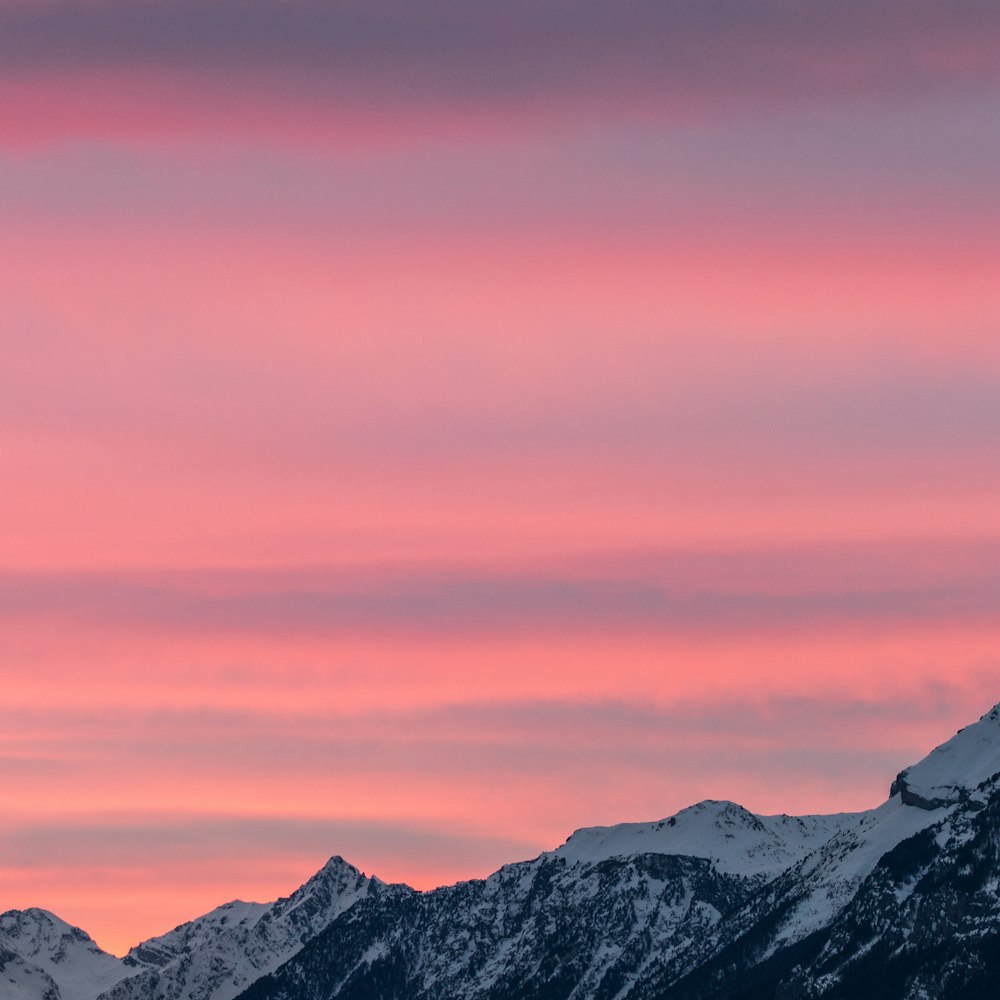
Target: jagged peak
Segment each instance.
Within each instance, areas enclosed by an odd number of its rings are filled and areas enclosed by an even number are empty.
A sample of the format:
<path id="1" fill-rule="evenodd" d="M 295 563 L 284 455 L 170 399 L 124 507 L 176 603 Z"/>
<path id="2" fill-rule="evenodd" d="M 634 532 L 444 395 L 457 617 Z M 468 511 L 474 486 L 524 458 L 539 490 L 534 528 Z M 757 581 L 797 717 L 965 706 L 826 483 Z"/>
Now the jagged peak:
<path id="1" fill-rule="evenodd" d="M 130 974 L 130 970 L 116 957 L 102 950 L 85 931 L 69 923 L 50 911 L 39 907 L 33 907 L 23 910 L 10 910 L 0 915 L 0 949 L 13 964 L 6 967 L 0 997 L 57 998 L 61 1000 L 90 1000 Z M 19 989 L 18 979 L 27 992 Z M 13 987 L 13 995 L 6 991 Z"/>
<path id="2" fill-rule="evenodd" d="M 303 895 L 321 889 L 342 889 L 350 885 L 357 886 L 366 882 L 373 882 L 378 880 L 368 876 L 357 867 L 349 862 L 339 855 L 333 855 L 302 885 L 287 899 L 294 900 Z"/>
<path id="3" fill-rule="evenodd" d="M 319 870 L 316 874 L 331 873 L 343 873 L 345 872 L 356 875 L 363 875 L 362 871 L 338 854 L 331 856 Z"/>
<path id="4" fill-rule="evenodd" d="M 84 930 L 69 923 L 51 911 L 38 907 L 30 907 L 22 910 L 12 909 L 0 914 L 0 933 L 9 938 L 20 938 L 29 937 L 39 941 L 46 940 L 50 941 L 67 937 L 71 937 L 79 941 L 93 944 L 92 939 Z"/>
<path id="5" fill-rule="evenodd" d="M 70 924 L 51 911 L 40 907 L 30 907 L 23 909 L 13 909 L 0 913 L 0 922 L 10 917 L 20 922 L 27 918 L 36 923 L 44 922 L 56 926 L 63 926 L 67 928 L 72 928 Z"/>

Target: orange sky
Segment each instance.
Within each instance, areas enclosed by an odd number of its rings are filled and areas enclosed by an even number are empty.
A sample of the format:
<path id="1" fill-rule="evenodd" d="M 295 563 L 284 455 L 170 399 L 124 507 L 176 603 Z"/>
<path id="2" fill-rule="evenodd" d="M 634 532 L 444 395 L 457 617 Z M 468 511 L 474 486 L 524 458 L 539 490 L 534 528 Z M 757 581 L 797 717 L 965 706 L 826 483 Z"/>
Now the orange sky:
<path id="1" fill-rule="evenodd" d="M 572 14 L 557 0 L 489 17 L 475 4 L 461 22 L 436 2 L 414 17 L 392 0 L 369 22 L 350 4 L 271 8 L 226 0 L 70 5 L 0 2 L 0 459 L 0 907 L 51 908 L 115 952 L 233 897 L 268 898 L 291 891 L 334 853 L 379 876 L 425 886 L 476 875 L 557 844 L 579 825 L 661 817 L 703 797 L 732 798 L 758 811 L 853 810 L 880 802 L 894 773 L 999 699 L 1000 329 L 996 16 L 961 4 L 914 19 L 896 2 L 790 12 L 770 3 L 639 12 L 598 2 Z"/>

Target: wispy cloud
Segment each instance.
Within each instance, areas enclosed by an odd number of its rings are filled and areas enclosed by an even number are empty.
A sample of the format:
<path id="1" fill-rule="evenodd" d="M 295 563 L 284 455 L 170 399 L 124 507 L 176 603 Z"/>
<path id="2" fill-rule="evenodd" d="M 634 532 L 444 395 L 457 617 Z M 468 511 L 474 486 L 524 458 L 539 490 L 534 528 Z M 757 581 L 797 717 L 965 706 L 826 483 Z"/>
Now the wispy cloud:
<path id="1" fill-rule="evenodd" d="M 151 872 L 189 862 L 198 866 L 225 858 L 226 864 L 250 864 L 271 861 L 276 850 L 292 858 L 315 857 L 317 867 L 332 854 L 388 860 L 396 867 L 400 856 L 408 856 L 416 873 L 446 857 L 475 871 L 499 857 L 514 860 L 532 856 L 539 848 L 534 842 L 515 838 L 491 837 L 475 830 L 444 829 L 426 821 L 254 815 L 199 815 L 190 817 L 151 814 L 90 816 L 6 825 L 0 836 L 5 869 L 86 866 L 132 869 L 139 865 Z"/>
<path id="2" fill-rule="evenodd" d="M 242 768 L 262 779 L 320 781 L 325 777 L 352 775 L 373 781 L 403 775 L 420 784 L 452 780 L 508 781 L 545 771 L 551 780 L 614 782 L 615 776 L 681 772 L 693 765 L 707 783 L 719 774 L 780 773 L 788 784 L 811 778 L 824 782 L 867 783 L 876 767 L 886 781 L 909 760 L 904 755 L 930 750 L 918 742 L 928 734 L 943 740 L 954 723 L 970 721 L 1000 694 L 995 675 L 980 670 L 979 684 L 917 681 L 893 695 L 861 698 L 829 691 L 798 697 L 765 692 L 754 700 L 690 696 L 659 703 L 618 700 L 521 699 L 443 703 L 420 709 L 384 709 L 359 712 L 201 709 L 32 710 L 0 711 L 5 737 L 0 746 L 16 747 L 21 760 L 37 759 L 42 767 L 82 773 L 126 768 L 129 774 L 160 773 L 165 760 L 195 783 Z M 320 812 L 336 811 L 336 803 L 314 802 Z"/>
<path id="3" fill-rule="evenodd" d="M 770 692 L 755 699 L 688 697 L 659 705 L 648 700 L 492 699 L 391 710 L 273 710 L 100 708 L 0 709 L 0 754 L 10 796 L 0 814 L 0 890 L 13 905 L 54 905 L 72 919 L 98 872 L 106 894 L 145 916 L 149 933 L 186 918 L 229 897 L 285 894 L 333 854 L 340 854 L 371 873 L 424 887 L 478 874 L 555 846 L 578 825 L 659 818 L 704 797 L 733 798 L 766 812 L 869 807 L 886 796 L 892 776 L 990 705 L 979 694 L 996 688 L 996 670 L 955 681 L 918 681 L 867 699 L 831 690 L 793 697 Z M 111 913 L 96 928 L 114 927 L 113 943 L 125 948 L 118 914 Z M 41 797 L 33 811 L 17 805 L 22 794 Z M 16 761 L 44 761 L 44 770 L 18 768 Z"/>
<path id="4" fill-rule="evenodd" d="M 994 619 L 1000 606 L 1000 578 L 995 569 L 1000 542 L 986 539 L 951 543 L 932 541 L 736 551 L 627 553 L 531 568 L 494 564 L 356 567 L 194 572 L 52 573 L 0 573 L 0 618 L 23 621 L 31 617 L 130 630 L 136 627 L 208 634 L 317 635 L 416 635 L 648 633 L 703 634 L 790 632 L 832 626 L 865 630 L 930 624 L 984 623 Z"/>
<path id="5" fill-rule="evenodd" d="M 580 824 L 659 817 L 705 796 L 737 798 L 762 811 L 853 808 L 878 802 L 894 772 L 997 699 L 1000 604 L 1000 390 L 996 282 L 1000 6 L 974 0 L 792 3 L 783 0 L 471 2 L 379 0 L 0 0 L 0 455 L 0 774 L 0 895 L 10 904 L 98 914 L 120 936 L 123 912 L 151 933 L 231 894 L 286 892 L 333 852 L 387 876 L 424 882 L 473 874 L 556 842 Z"/>
<path id="6" fill-rule="evenodd" d="M 282 107 L 295 116 L 311 106 L 314 127 L 366 110 L 366 114 L 464 116 L 468 125 L 492 109 L 602 107 L 620 114 L 687 116 L 713 109 L 795 104 L 857 94 L 907 92 L 996 80 L 994 50 L 999 28 L 993 8 L 977 3 L 792 5 L 766 0 L 670 5 L 547 2 L 496 7 L 485 4 L 317 3 L 280 4 L 218 0 L 203 3 L 154 1 L 145 3 L 0 4 L 0 59 L 6 81 L 100 71 L 109 116 L 129 93 L 125 80 L 166 73 L 198 81 L 181 103 L 155 84 L 141 88 L 148 111 L 168 122 L 179 113 L 193 121 L 214 105 L 216 127 L 224 127 L 223 108 L 240 109 L 245 124 L 260 118 L 261 106 Z M 201 90 L 201 106 L 189 98 Z"/>

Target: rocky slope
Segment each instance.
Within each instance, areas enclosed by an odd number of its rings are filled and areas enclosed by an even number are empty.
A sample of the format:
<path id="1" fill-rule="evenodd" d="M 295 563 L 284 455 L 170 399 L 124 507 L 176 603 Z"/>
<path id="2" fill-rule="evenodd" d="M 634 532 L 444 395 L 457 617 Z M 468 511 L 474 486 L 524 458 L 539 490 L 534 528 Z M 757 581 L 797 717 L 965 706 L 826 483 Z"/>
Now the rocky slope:
<path id="1" fill-rule="evenodd" d="M 131 970 L 116 958 L 102 951 L 83 930 L 71 926 L 47 911 L 34 908 L 0 914 L 0 999 L 5 1000 L 92 1000 L 99 993 L 130 974 Z"/>
<path id="2" fill-rule="evenodd" d="M 243 989 L 293 956 L 301 947 L 360 899 L 379 896 L 384 886 L 376 879 L 368 878 L 340 857 L 334 857 L 311 879 L 290 896 L 269 904 L 231 902 L 162 936 L 148 940 L 132 949 L 122 963 L 135 973 L 100 995 L 102 1000 L 231 1000 Z"/>
<path id="3" fill-rule="evenodd" d="M 123 961 L 105 954 L 82 932 L 37 909 L 0 915 L 0 1000 L 377 1000 L 876 1000 L 975 1000 L 996 996 L 1000 962 L 1000 706 L 896 777 L 887 802 L 867 812 L 826 816 L 756 816 L 734 803 L 706 801 L 661 821 L 579 830 L 555 851 L 504 868 L 489 877 L 423 893 L 371 879 L 336 857 L 293 895 L 271 904 L 233 902 L 133 949 Z"/>
<path id="4" fill-rule="evenodd" d="M 730 803 L 703 803 L 662 822 L 578 831 L 562 848 L 524 865 L 511 866 L 485 881 L 414 897 L 403 904 L 360 905 L 348 912 L 281 969 L 250 987 L 242 1000 L 326 1000 L 373 997 L 419 1000 L 765 1000 L 877 996 L 905 1000 L 970 995 L 987 984 L 997 964 L 993 952 L 1000 935 L 999 870 L 988 823 L 1000 809 L 1000 791 L 988 776 L 1000 771 L 1000 711 L 994 710 L 895 779 L 888 802 L 865 813 L 825 817 L 757 817 Z M 899 972 L 890 989 L 880 968 L 896 966 Z M 956 872 L 978 872 L 978 881 L 955 882 Z"/>

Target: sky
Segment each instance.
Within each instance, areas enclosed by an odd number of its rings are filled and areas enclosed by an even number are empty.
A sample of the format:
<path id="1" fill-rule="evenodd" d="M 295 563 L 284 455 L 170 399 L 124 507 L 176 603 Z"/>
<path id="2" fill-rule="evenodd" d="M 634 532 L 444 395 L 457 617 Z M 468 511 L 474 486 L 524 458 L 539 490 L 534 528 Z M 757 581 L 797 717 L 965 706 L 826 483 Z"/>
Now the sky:
<path id="1" fill-rule="evenodd" d="M 114 953 L 230 899 L 285 896 L 336 853 L 368 872 L 424 888 L 478 875 L 560 844 L 578 826 L 661 818 L 704 798 L 727 798 L 768 813 L 866 809 L 885 799 L 893 775 L 1000 700 L 1000 61 L 1000 8 L 994 2 L 706 0 L 702 2 L 303 0 L 0 0 L 0 909 L 41 905 L 82 926 Z"/>

